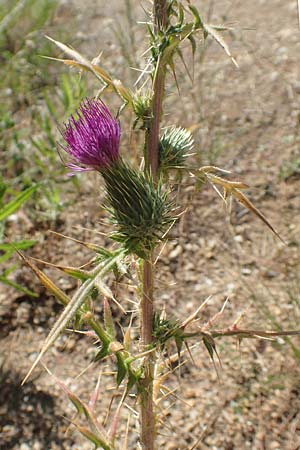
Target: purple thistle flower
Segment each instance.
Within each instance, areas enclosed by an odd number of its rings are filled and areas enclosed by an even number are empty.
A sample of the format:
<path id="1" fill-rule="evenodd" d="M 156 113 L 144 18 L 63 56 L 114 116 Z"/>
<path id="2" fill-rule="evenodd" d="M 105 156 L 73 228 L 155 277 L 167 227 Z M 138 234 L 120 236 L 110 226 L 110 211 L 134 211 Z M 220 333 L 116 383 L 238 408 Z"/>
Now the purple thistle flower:
<path id="1" fill-rule="evenodd" d="M 62 133 L 63 137 L 67 144 L 63 149 L 72 157 L 74 162 L 66 164 L 73 174 L 80 171 L 101 170 L 109 166 L 119 159 L 120 126 L 119 122 L 113 117 L 106 106 L 101 100 L 92 99 L 86 99 L 81 105 L 77 112 L 78 118 L 71 116 Z"/>

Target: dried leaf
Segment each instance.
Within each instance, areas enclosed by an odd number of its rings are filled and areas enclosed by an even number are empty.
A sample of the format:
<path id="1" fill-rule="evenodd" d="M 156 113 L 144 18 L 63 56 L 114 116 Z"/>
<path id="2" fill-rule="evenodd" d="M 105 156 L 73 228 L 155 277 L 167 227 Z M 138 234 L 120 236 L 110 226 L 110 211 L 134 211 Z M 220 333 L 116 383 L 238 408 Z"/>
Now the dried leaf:
<path id="1" fill-rule="evenodd" d="M 113 80 L 106 71 L 102 69 L 98 66 L 92 63 L 77 51 L 66 45 L 48 36 L 45 37 L 56 45 L 72 59 L 66 59 L 50 58 L 62 62 L 67 65 L 81 69 L 90 71 L 98 79 L 107 87 L 111 88 L 127 103 L 132 104 L 132 93 L 127 89 L 123 85 L 120 80 Z"/>
<path id="2" fill-rule="evenodd" d="M 34 272 L 41 282 L 46 288 L 48 290 L 57 298 L 57 300 L 65 306 L 69 303 L 70 299 L 59 287 L 55 285 L 51 279 L 47 276 L 39 269 L 24 255 L 19 251 L 16 251 L 23 260 L 31 269 Z"/>
<path id="3" fill-rule="evenodd" d="M 204 25 L 204 30 L 205 30 L 207 34 L 211 35 L 219 45 L 223 48 L 225 52 L 230 58 L 234 65 L 238 68 L 239 68 L 238 64 L 235 58 L 233 57 L 227 44 L 221 35 L 216 29 L 213 25 L 205 24 Z M 224 27 L 225 31 L 226 27 Z"/>
<path id="4" fill-rule="evenodd" d="M 264 222 L 273 233 L 285 244 L 284 240 L 283 240 L 279 234 L 266 218 L 253 204 L 239 189 L 233 189 L 232 191 L 232 195 L 241 203 L 248 209 L 251 211 Z"/>

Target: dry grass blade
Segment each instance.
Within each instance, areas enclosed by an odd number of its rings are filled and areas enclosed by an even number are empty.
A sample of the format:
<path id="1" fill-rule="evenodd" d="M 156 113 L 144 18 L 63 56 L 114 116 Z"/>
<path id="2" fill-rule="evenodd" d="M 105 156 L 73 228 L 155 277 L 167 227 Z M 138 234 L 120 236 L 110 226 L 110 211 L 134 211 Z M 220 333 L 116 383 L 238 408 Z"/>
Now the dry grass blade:
<path id="1" fill-rule="evenodd" d="M 129 414 L 128 416 L 126 428 L 124 438 L 123 447 L 122 445 L 122 450 L 127 450 L 129 449 L 128 445 L 128 441 L 130 425 L 131 415 Z"/>
<path id="2" fill-rule="evenodd" d="M 285 244 L 286 244 L 279 234 L 266 218 L 254 205 L 246 196 L 241 190 L 249 187 L 248 185 L 242 182 L 226 180 L 218 176 L 208 172 L 204 172 L 207 179 L 212 183 L 213 187 L 215 187 L 214 184 L 218 184 L 222 186 L 224 190 L 224 196 L 220 196 L 225 200 L 233 196 L 242 204 L 264 222 L 271 231 Z"/>
<path id="3" fill-rule="evenodd" d="M 85 279 L 89 278 L 89 271 L 74 267 L 70 266 L 64 266 L 48 262 L 34 257 L 30 257 L 31 260 L 35 261 L 54 268 L 63 272 L 68 275 L 81 279 Z M 90 264 L 90 263 L 91 262 L 87 263 Z M 28 258 L 27 261 L 29 260 Z"/>
<path id="4" fill-rule="evenodd" d="M 48 290 L 65 306 L 69 303 L 70 299 L 60 288 L 55 285 L 49 277 L 48 277 L 40 270 L 26 257 L 21 252 L 16 249 L 16 251 L 24 262 L 28 265 L 33 272 L 34 272 L 41 282 L 46 288 Z"/>
<path id="5" fill-rule="evenodd" d="M 234 329 L 222 330 L 211 330 L 210 333 L 213 337 L 232 336 L 237 336 L 240 338 L 252 338 L 256 339 L 259 338 L 265 338 L 269 339 L 277 337 L 294 336 L 300 336 L 300 331 L 295 330 L 285 331 L 268 331 L 260 330 L 240 329 L 232 328 Z"/>
<path id="6" fill-rule="evenodd" d="M 63 238 L 66 239 L 71 240 L 71 241 L 79 244 L 87 248 L 88 249 L 96 252 L 99 251 L 100 247 L 97 245 L 90 242 L 83 241 L 63 234 L 55 231 L 53 230 L 49 230 L 49 234 L 50 233 Z"/>
<path id="7" fill-rule="evenodd" d="M 232 195 L 241 203 L 248 209 L 251 211 L 264 222 L 267 226 L 280 240 L 282 243 L 286 244 L 279 234 L 266 218 L 254 205 L 239 189 L 233 189 L 232 191 Z"/>
<path id="8" fill-rule="evenodd" d="M 222 178 L 216 175 L 214 175 L 210 173 L 206 173 L 206 176 L 214 183 L 219 184 L 227 191 L 228 191 L 235 188 L 238 189 L 246 189 L 250 186 L 242 182 L 236 181 L 225 180 Z"/>
<path id="9" fill-rule="evenodd" d="M 126 103 L 132 103 L 132 95 L 130 91 L 124 87 L 120 80 L 113 80 L 107 72 L 96 65 L 92 63 L 78 52 L 70 47 L 48 36 L 45 37 L 52 42 L 72 59 L 49 58 L 62 62 L 67 65 L 92 72 L 94 76 L 104 84 L 104 88 L 109 87 L 113 89 Z"/>

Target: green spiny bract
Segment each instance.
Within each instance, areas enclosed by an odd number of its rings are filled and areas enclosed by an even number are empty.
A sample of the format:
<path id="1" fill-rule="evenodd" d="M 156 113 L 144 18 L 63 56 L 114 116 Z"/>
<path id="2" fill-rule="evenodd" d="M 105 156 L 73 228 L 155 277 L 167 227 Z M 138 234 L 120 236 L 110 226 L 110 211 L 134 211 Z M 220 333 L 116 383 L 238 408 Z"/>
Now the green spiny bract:
<path id="1" fill-rule="evenodd" d="M 172 320 L 161 317 L 163 316 L 159 312 L 155 312 L 153 320 L 153 333 L 154 341 L 158 343 L 161 350 L 163 350 L 167 342 L 173 339 L 179 351 L 182 346 L 184 335 L 183 330 L 181 329 L 177 320 Z"/>
<path id="2" fill-rule="evenodd" d="M 159 146 L 159 154 L 160 170 L 163 171 L 170 168 L 175 167 L 180 167 L 184 166 L 185 159 L 188 157 L 194 143 L 192 135 L 188 130 L 180 127 L 173 127 L 165 130 L 164 133 L 160 139 Z"/>
<path id="3" fill-rule="evenodd" d="M 107 196 L 107 209 L 110 211 L 113 223 L 117 225 L 118 230 L 112 234 L 112 238 L 122 243 L 124 247 L 129 253 L 133 253 L 142 258 L 147 259 L 150 253 L 162 239 L 167 227 L 175 218 L 171 216 L 172 205 L 168 199 L 168 192 L 162 190 L 160 184 L 156 187 L 150 178 L 119 160 L 116 164 L 101 172 L 105 181 Z"/>
<path id="4" fill-rule="evenodd" d="M 151 117 L 151 97 L 149 93 L 144 93 L 146 94 L 136 94 L 134 97 L 133 101 L 133 105 L 134 111 L 136 115 L 136 118 L 133 125 L 133 128 L 135 128 L 140 119 L 142 123 L 141 128 L 142 129 L 146 129 L 148 128 L 148 124 Z"/>

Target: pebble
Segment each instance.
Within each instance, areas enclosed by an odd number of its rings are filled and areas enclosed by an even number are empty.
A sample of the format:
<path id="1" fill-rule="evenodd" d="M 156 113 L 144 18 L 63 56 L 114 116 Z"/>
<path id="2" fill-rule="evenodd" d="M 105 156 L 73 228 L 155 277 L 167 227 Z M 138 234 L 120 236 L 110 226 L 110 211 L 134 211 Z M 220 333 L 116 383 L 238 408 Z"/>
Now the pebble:
<path id="1" fill-rule="evenodd" d="M 31 448 L 30 445 L 26 443 L 22 443 L 19 448 L 19 450 L 32 450 L 32 446 Z"/>
<path id="2" fill-rule="evenodd" d="M 269 449 L 272 450 L 280 450 L 280 444 L 276 441 L 272 441 L 269 445 Z"/>
<path id="3" fill-rule="evenodd" d="M 179 245 L 176 247 L 170 252 L 169 257 L 172 261 L 172 259 L 176 259 L 181 253 L 182 255 L 182 246 Z"/>

